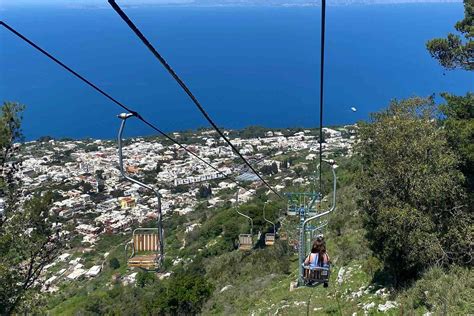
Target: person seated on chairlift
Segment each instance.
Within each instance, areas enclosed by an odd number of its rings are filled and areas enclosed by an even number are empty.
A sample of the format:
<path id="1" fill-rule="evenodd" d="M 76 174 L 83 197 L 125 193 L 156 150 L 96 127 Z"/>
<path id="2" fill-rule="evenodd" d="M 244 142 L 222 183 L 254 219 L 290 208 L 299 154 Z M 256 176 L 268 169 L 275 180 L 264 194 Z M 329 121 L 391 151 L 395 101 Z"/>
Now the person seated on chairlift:
<path id="1" fill-rule="evenodd" d="M 312 247 L 311 252 L 305 260 L 304 264 L 305 268 L 309 266 L 309 270 L 305 270 L 305 276 L 309 276 L 309 273 L 313 270 L 318 267 L 329 267 L 330 260 L 326 250 L 326 245 L 323 236 L 318 236 L 314 241 Z"/>

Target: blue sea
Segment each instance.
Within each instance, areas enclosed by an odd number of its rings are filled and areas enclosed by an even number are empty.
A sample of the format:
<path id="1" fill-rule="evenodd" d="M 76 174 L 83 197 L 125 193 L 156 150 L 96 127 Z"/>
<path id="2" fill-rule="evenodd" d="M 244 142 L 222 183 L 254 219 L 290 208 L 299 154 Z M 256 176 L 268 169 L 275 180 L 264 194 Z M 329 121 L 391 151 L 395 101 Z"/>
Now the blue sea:
<path id="1" fill-rule="evenodd" d="M 240 128 L 251 125 L 273 127 L 318 126 L 320 7 L 143 7 L 124 9 L 187 84 L 218 124 L 227 128 Z M 474 90 L 473 72 L 445 71 L 430 57 L 425 48 L 426 40 L 452 32 L 454 23 L 463 16 L 462 3 L 454 4 L 425 4 L 328 7 L 327 14 L 325 124 L 345 124 L 367 119 L 370 112 L 382 109 L 394 98 L 400 99 L 417 95 L 426 96 L 444 91 L 461 94 Z M 134 109 L 166 131 L 183 130 L 209 126 L 185 94 L 112 9 L 78 9 L 54 7 L 5 8 L 0 13 L 2 19 L 128 106 Z M 116 116 L 122 110 L 2 28 L 0 32 L 0 99 L 20 102 L 26 105 L 23 130 L 27 139 L 35 139 L 40 136 L 111 138 L 115 136 L 119 122 Z M 130 123 L 127 135 L 152 135 L 153 131 L 140 123 Z M 356 107 L 358 112 L 351 112 L 350 107 Z"/>

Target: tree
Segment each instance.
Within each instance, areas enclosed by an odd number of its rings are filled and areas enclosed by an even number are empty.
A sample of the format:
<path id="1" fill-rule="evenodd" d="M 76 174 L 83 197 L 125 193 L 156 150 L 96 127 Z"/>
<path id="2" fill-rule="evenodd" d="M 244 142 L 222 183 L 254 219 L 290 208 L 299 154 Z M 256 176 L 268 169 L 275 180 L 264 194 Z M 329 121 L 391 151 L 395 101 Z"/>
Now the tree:
<path id="1" fill-rule="evenodd" d="M 175 315 L 190 315 L 199 314 L 203 305 L 211 295 L 213 290 L 213 286 L 207 280 L 204 276 L 195 273 L 180 271 L 178 270 L 171 278 L 167 284 L 166 292 L 164 292 L 160 299 L 159 309 L 166 314 Z"/>
<path id="2" fill-rule="evenodd" d="M 207 185 L 203 185 L 201 186 L 200 186 L 198 191 L 196 195 L 197 198 L 201 198 L 203 199 L 208 198 L 212 196 L 212 190 L 210 185 L 206 186 Z"/>
<path id="3" fill-rule="evenodd" d="M 97 182 L 97 192 L 100 193 L 104 192 L 105 188 L 105 179 L 103 174 L 104 172 L 104 170 L 96 170 L 95 174 L 95 178 Z"/>
<path id="4" fill-rule="evenodd" d="M 459 154 L 461 161 L 461 170 L 464 174 L 467 180 L 466 184 L 471 195 L 474 190 L 474 93 L 467 93 L 465 97 L 451 95 L 447 93 L 443 93 L 442 96 L 446 100 L 446 104 L 441 105 L 440 109 L 445 116 L 444 125 L 450 146 Z"/>
<path id="5" fill-rule="evenodd" d="M 465 97 L 452 95 L 447 93 L 442 93 L 441 96 L 448 102 L 440 107 L 441 111 L 445 115 L 444 124 L 449 142 L 453 149 L 460 154 L 461 162 L 461 169 L 466 177 L 466 186 L 468 191 L 471 196 L 471 204 L 473 200 L 474 182 L 474 93 L 468 92 Z M 474 26 L 474 1 L 470 0 L 464 0 L 465 14 L 465 18 L 455 25 L 456 29 L 463 34 L 468 41 L 463 45 L 459 36 L 449 34 L 448 39 L 435 39 L 427 43 L 428 49 L 433 57 L 439 60 L 442 66 L 448 68 L 460 68 L 470 71 L 474 70 Z"/>
<path id="6" fill-rule="evenodd" d="M 460 35 L 450 33 L 446 38 L 438 38 L 428 41 L 426 45 L 428 50 L 433 58 L 437 59 L 442 66 L 448 69 L 453 69 L 458 68 L 468 70 L 474 70 L 474 1 L 470 0 L 464 0 L 465 15 L 464 19 L 456 23 L 455 28 L 464 37 L 464 41 Z"/>
<path id="7" fill-rule="evenodd" d="M 264 175 L 274 175 L 278 173 L 278 166 L 275 162 L 270 165 L 264 165 L 264 166 L 260 168 L 260 172 Z"/>
<path id="8" fill-rule="evenodd" d="M 361 204 L 365 212 L 364 225 L 367 230 L 367 238 L 371 248 L 395 278 L 395 282 L 407 280 L 416 276 L 426 268 L 436 263 L 445 264 L 453 263 L 462 264 L 469 264 L 472 244 L 472 235 L 470 231 L 473 221 L 472 215 L 464 203 L 465 193 L 462 186 L 464 178 L 458 167 L 459 159 L 448 143 L 445 131 L 438 126 L 436 107 L 432 99 L 414 98 L 402 101 L 393 101 L 387 109 L 381 112 L 372 114 L 370 123 L 360 124 L 360 143 L 357 149 L 361 156 L 363 167 L 358 185 L 362 195 Z"/>
<path id="9" fill-rule="evenodd" d="M 459 155 L 460 161 L 460 169 L 466 178 L 464 185 L 467 195 L 463 201 L 464 205 L 460 207 L 453 217 L 460 213 L 464 216 L 458 216 L 460 222 L 465 221 L 472 225 L 472 215 L 467 215 L 474 202 L 474 94 L 471 91 L 464 96 L 456 96 L 446 93 L 441 93 L 442 97 L 446 100 L 446 104 L 441 105 L 440 109 L 444 115 L 443 126 L 446 131 L 447 138 L 452 149 Z M 459 35 L 449 34 L 447 39 L 435 39 L 427 43 L 427 47 L 433 57 L 437 59 L 444 68 L 451 69 L 458 68 L 470 71 L 474 71 L 474 1 L 470 0 L 464 0 L 465 15 L 464 19 L 456 23 L 455 28 L 466 38 L 464 43 Z M 463 262 L 468 262 L 473 263 L 472 252 L 472 245 L 464 257 Z M 472 242 L 472 227 L 466 242 Z M 465 246 L 459 249 L 455 245 L 455 251 L 467 250 Z M 453 231 L 452 234 L 460 234 L 460 232 Z M 462 228 L 465 229 L 465 225 L 461 225 Z"/>
<path id="10" fill-rule="evenodd" d="M 21 180 L 17 175 L 22 163 L 15 158 L 15 150 L 19 148 L 14 143 L 22 139 L 21 127 L 22 113 L 24 106 L 17 103 L 5 102 L 0 111 L 0 190 L 5 199 L 6 204 L 5 215 L 0 221 L 0 314 L 7 315 L 21 311 L 31 305 L 31 301 L 26 304 L 26 297 L 34 297 L 44 282 L 39 278 L 46 265 L 52 262 L 58 255 L 63 246 L 62 237 L 58 229 L 57 220 L 49 215 L 52 199 L 52 193 L 47 193 L 26 198 L 20 194 Z"/>
<path id="11" fill-rule="evenodd" d="M 119 268 L 120 266 L 119 260 L 115 257 L 114 257 L 109 260 L 109 264 L 110 268 L 114 269 L 114 270 Z"/>
<path id="12" fill-rule="evenodd" d="M 146 286 L 150 285 L 156 282 L 156 279 L 155 274 L 144 271 L 139 271 L 136 277 L 136 285 L 142 288 Z"/>

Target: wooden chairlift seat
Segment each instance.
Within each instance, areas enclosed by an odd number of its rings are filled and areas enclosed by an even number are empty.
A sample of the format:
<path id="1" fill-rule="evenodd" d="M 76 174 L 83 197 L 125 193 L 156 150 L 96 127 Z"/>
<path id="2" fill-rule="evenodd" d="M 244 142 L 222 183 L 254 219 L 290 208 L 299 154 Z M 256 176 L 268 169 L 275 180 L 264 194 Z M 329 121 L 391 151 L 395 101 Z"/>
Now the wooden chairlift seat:
<path id="1" fill-rule="evenodd" d="M 128 263 L 127 261 L 129 267 L 137 267 L 145 269 L 154 269 L 158 267 L 160 257 L 159 252 L 159 237 L 158 233 L 156 229 L 152 229 L 151 231 L 145 230 L 138 232 L 134 232 L 132 238 L 131 244 L 132 250 L 132 255 L 128 259 Z"/>
<path id="2" fill-rule="evenodd" d="M 269 246 L 273 246 L 275 242 L 275 234 L 273 233 L 269 233 L 265 234 L 265 245 Z"/>
<path id="3" fill-rule="evenodd" d="M 324 284 L 325 287 L 327 287 L 329 281 L 330 271 L 330 266 L 324 267 L 316 267 L 304 266 L 304 281 L 305 285 L 312 286 L 310 285 Z"/>
<path id="4" fill-rule="evenodd" d="M 251 250 L 252 248 L 252 235 L 250 234 L 240 234 L 239 237 L 239 250 L 245 250 L 243 251 Z"/>
<path id="5" fill-rule="evenodd" d="M 128 259 L 128 266 L 131 267 L 137 267 L 145 269 L 153 270 L 153 269 L 157 268 L 158 264 L 159 255 L 155 254 L 151 255 L 138 255 Z"/>

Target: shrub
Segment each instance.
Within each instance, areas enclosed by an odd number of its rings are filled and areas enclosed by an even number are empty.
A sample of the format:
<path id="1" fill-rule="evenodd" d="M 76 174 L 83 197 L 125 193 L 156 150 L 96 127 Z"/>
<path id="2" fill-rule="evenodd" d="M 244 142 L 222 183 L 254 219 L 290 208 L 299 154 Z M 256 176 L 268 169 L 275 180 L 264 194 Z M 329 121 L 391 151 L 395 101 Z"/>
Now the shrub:
<path id="1" fill-rule="evenodd" d="M 426 311 L 426 310 L 437 315 L 466 315 L 473 312 L 472 299 L 474 296 L 474 278 L 470 269 L 457 267 L 453 267 L 449 270 L 445 270 L 439 267 L 436 267 L 429 270 L 408 290 L 402 294 L 398 299 L 403 310 L 408 313 L 416 311 L 420 314 Z"/>
<path id="2" fill-rule="evenodd" d="M 109 260 L 109 264 L 110 268 L 114 269 L 114 270 L 119 268 L 120 266 L 119 260 L 115 257 L 114 257 Z"/>

